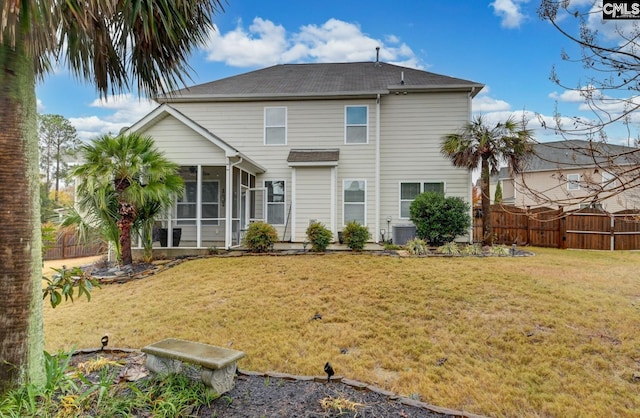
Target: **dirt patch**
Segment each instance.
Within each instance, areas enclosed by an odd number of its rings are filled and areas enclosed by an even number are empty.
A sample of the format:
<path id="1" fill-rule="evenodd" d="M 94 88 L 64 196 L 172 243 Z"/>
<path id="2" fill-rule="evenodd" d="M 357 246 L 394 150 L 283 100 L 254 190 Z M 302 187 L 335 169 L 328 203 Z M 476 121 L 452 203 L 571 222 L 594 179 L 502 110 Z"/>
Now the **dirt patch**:
<path id="1" fill-rule="evenodd" d="M 334 376 L 330 381 L 320 377 L 299 377 L 275 373 L 267 374 L 239 371 L 234 389 L 213 401 L 210 405 L 199 408 L 192 416 L 199 417 L 249 418 L 254 417 L 370 417 L 383 418 L 396 417 L 407 418 L 411 417 L 430 418 L 457 417 L 474 417 L 474 415 L 437 407 L 408 398 L 401 397 L 363 383 Z M 82 368 L 99 358 L 118 362 L 118 377 L 113 384 L 118 385 L 150 378 L 150 373 L 144 366 L 146 355 L 138 351 L 117 349 L 99 351 L 93 350 L 80 350 L 72 357 L 71 366 L 83 372 L 88 381 L 98 380 L 100 372 Z"/>

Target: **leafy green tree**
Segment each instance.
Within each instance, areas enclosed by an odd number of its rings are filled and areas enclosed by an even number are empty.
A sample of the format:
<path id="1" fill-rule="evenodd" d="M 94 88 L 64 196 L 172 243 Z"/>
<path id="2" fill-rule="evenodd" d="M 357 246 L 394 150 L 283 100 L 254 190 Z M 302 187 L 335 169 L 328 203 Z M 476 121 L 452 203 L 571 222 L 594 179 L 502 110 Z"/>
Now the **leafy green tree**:
<path id="1" fill-rule="evenodd" d="M 499 181 L 498 180 L 496 187 L 496 189 L 494 195 L 494 201 L 496 204 L 501 203 L 502 203 L 503 197 L 501 182 Z"/>
<path id="2" fill-rule="evenodd" d="M 512 117 L 504 122 L 499 122 L 493 127 L 488 126 L 482 116 L 479 116 L 465 125 L 459 132 L 444 135 L 441 146 L 441 152 L 450 159 L 454 166 L 474 170 L 480 165 L 481 172 L 480 182 L 482 209 L 483 231 L 483 245 L 491 245 L 493 238 L 491 219 L 490 194 L 490 175 L 498 173 L 501 162 L 506 161 L 512 173 L 520 172 L 525 158 L 531 153 L 533 144 L 532 131 L 525 128 L 524 123 L 518 123 Z"/>
<path id="3" fill-rule="evenodd" d="M 471 224 L 470 209 L 469 205 L 461 199 L 457 197 L 445 197 L 442 193 L 434 192 L 425 192 L 416 197 L 410 206 L 410 219 L 416 226 L 416 234 L 420 239 L 424 239 L 432 245 L 440 245 L 447 242 L 451 242 L 457 237 L 468 233 Z"/>
<path id="4" fill-rule="evenodd" d="M 76 130 L 67 119 L 60 115 L 47 114 L 38 116 L 39 151 L 40 149 L 40 168 L 45 174 L 45 181 L 48 189 L 50 190 L 53 184 L 55 192 L 54 201 L 58 203 L 58 195 L 60 188 L 60 181 L 65 177 L 68 165 L 64 157 L 72 155 L 75 150 L 79 147 L 81 142 L 77 134 Z"/>
<path id="5" fill-rule="evenodd" d="M 104 214 L 99 218 L 104 221 L 107 216 L 109 226 L 113 231 L 113 223 L 117 226 L 119 248 L 123 265 L 132 265 L 131 239 L 135 224 L 141 214 L 148 218 L 171 206 L 184 189 L 184 183 L 178 172 L 178 165 L 169 161 L 154 145 L 153 138 L 135 133 L 116 136 L 105 135 L 80 148 L 79 155 L 84 162 L 72 170 L 71 174 L 78 179 L 77 192 L 79 199 L 78 206 L 81 213 L 84 211 Z M 154 210 L 149 214 L 151 206 Z"/>
<path id="6" fill-rule="evenodd" d="M 0 325 L 0 394 L 27 381 L 37 385 L 44 382 L 44 368 L 42 318 L 41 248 L 40 237 L 38 145 L 35 83 L 52 70 L 54 64 L 66 67 L 79 79 L 93 83 L 102 97 L 136 88 L 140 94 L 166 93 L 184 85 L 184 78 L 189 69 L 187 58 L 193 49 L 204 42 L 213 28 L 212 16 L 222 8 L 221 0 L 83 0 L 23 0 L 19 1 L 0 1 L 0 128 L 0 201 L 2 205 L 0 216 L 3 233 L 0 243 Z"/>

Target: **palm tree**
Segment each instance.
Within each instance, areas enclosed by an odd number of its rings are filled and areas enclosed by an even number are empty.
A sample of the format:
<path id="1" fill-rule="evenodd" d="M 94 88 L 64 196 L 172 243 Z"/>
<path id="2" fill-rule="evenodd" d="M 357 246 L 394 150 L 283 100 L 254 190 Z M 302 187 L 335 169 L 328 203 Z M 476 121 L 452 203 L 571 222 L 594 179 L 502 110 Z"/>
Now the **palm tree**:
<path id="1" fill-rule="evenodd" d="M 513 174 L 520 171 L 524 158 L 532 152 L 533 139 L 531 130 L 525 129 L 524 123 L 518 123 L 511 117 L 505 122 L 499 122 L 492 128 L 488 126 L 482 116 L 478 117 L 466 124 L 461 132 L 445 135 L 441 146 L 441 152 L 452 161 L 454 166 L 475 170 L 480 163 L 481 172 L 480 183 L 482 207 L 483 233 L 482 245 L 491 245 L 493 241 L 493 234 L 491 222 L 490 191 L 489 175 L 498 173 L 501 162 L 505 161 Z"/>
<path id="2" fill-rule="evenodd" d="M 136 88 L 140 94 L 164 93 L 184 85 L 184 79 L 189 69 L 187 58 L 193 49 L 204 42 L 213 26 L 212 16 L 223 8 L 221 0 L 20 0 L 0 0 L 0 179 L 1 224 L 0 249 L 0 346 L 0 394 L 26 381 L 40 385 L 44 380 L 44 366 L 42 321 L 41 252 L 38 189 L 39 172 L 35 83 L 43 78 L 56 64 L 67 67 L 79 79 L 93 83 L 102 97 Z"/>
<path id="3" fill-rule="evenodd" d="M 153 221 L 153 217 L 164 209 L 169 208 L 183 191 L 183 179 L 177 174 L 178 166 L 166 159 L 162 153 L 155 148 L 152 138 L 135 133 L 130 133 L 117 136 L 104 135 L 81 147 L 79 153 L 84 163 L 74 168 L 71 174 L 80 180 L 77 186 L 80 211 L 102 214 L 100 218 L 108 225 L 117 225 L 118 241 L 122 264 L 127 265 L 132 264 L 131 240 L 133 228 L 136 222 L 141 226 Z M 113 200 L 117 201 L 115 214 Z"/>

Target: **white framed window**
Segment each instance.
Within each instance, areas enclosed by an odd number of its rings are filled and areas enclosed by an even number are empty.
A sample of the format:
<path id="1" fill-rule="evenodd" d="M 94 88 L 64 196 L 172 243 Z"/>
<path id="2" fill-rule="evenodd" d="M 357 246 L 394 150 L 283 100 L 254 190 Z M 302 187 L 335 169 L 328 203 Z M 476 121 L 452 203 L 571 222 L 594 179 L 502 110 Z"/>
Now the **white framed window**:
<path id="1" fill-rule="evenodd" d="M 264 141 L 265 145 L 286 145 L 287 141 L 287 107 L 264 107 Z"/>
<path id="2" fill-rule="evenodd" d="M 580 190 L 580 174 L 568 174 L 567 177 L 567 190 L 570 191 L 575 191 Z"/>
<path id="3" fill-rule="evenodd" d="M 615 175 L 609 172 L 603 171 L 601 175 L 602 177 L 602 182 L 601 182 L 603 189 L 614 189 L 617 185 L 617 180 Z"/>
<path id="4" fill-rule="evenodd" d="M 219 181 L 206 180 L 202 182 L 201 218 L 203 218 L 202 223 L 204 225 L 218 225 L 220 194 Z"/>
<path id="5" fill-rule="evenodd" d="M 364 144 L 368 143 L 368 106 L 345 106 L 345 144 Z"/>
<path id="6" fill-rule="evenodd" d="M 410 206 L 413 201 L 420 194 L 426 192 L 437 192 L 444 195 L 445 191 L 445 186 L 444 182 L 420 182 L 417 181 L 413 182 L 400 182 L 400 218 L 405 219 L 410 219 Z"/>
<path id="7" fill-rule="evenodd" d="M 366 225 L 366 180 L 343 180 L 343 226 L 350 222 L 354 221 L 362 225 Z"/>
<path id="8" fill-rule="evenodd" d="M 274 225 L 285 225 L 285 180 L 274 180 L 272 181 L 266 181 L 264 183 L 267 193 L 267 223 Z"/>
<path id="9" fill-rule="evenodd" d="M 176 216 L 178 225 L 195 225 L 196 216 L 197 194 L 197 181 L 193 180 L 184 180 L 184 194 L 177 200 L 176 207 Z"/>

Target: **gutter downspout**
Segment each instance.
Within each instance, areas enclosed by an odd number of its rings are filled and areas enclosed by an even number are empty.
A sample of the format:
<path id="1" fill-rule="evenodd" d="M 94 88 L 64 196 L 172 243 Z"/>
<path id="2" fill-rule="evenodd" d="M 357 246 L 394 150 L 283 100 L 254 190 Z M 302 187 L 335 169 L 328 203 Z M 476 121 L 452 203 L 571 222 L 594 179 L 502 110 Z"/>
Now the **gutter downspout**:
<path id="1" fill-rule="evenodd" d="M 472 220 L 468 236 L 469 236 L 468 240 L 470 244 L 473 244 L 473 236 L 474 230 L 473 223 L 475 218 L 473 216 L 473 178 L 472 171 L 469 171 L 470 176 L 469 180 L 468 198 L 470 203 L 469 208 L 470 206 L 470 211 L 469 215 Z M 473 94 L 476 88 L 477 87 L 473 86 L 469 94 L 468 103 L 468 121 L 470 122 L 472 119 L 472 102 Z"/>
<path id="2" fill-rule="evenodd" d="M 225 248 L 230 249 L 232 245 L 232 229 L 233 223 L 232 214 L 233 202 L 232 200 L 233 196 L 233 192 L 232 188 L 233 184 L 233 180 L 232 175 L 234 167 L 243 162 L 243 157 L 240 157 L 239 161 L 232 163 L 230 161 L 230 157 L 227 158 L 226 173 L 226 186 L 225 197 L 226 201 L 225 214 Z"/>
<path id="3" fill-rule="evenodd" d="M 375 237 L 374 242 L 380 243 L 380 212 L 381 202 L 380 179 L 381 160 L 380 157 L 380 135 L 381 117 L 380 113 L 381 105 L 380 106 L 381 96 L 378 92 L 376 100 L 376 140 L 375 163 L 375 187 L 376 191 L 375 212 Z"/>

